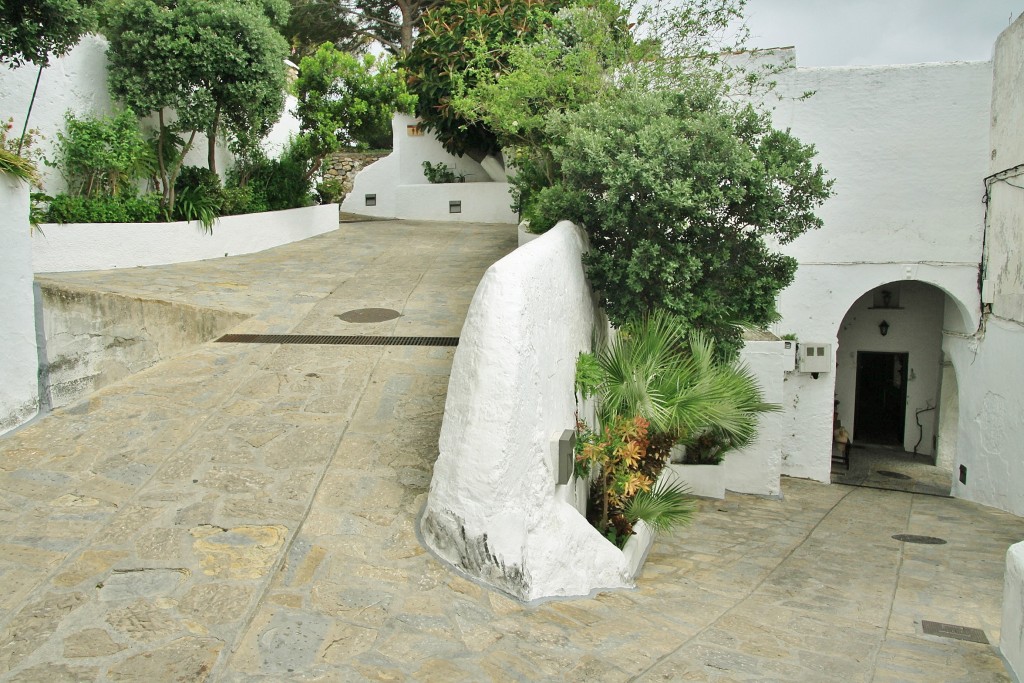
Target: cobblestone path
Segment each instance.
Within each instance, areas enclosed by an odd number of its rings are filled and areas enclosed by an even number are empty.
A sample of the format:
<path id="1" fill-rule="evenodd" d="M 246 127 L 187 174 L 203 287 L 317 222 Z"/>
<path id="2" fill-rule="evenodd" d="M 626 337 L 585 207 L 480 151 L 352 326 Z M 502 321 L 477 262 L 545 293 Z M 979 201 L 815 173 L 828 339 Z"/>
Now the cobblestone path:
<path id="1" fill-rule="evenodd" d="M 731 495 L 724 501 L 704 501 L 693 526 L 656 542 L 636 590 L 525 606 L 460 577 L 425 553 L 414 532 L 429 484 L 452 355 L 447 348 L 208 344 L 127 378 L 0 440 L 0 678 L 21 681 L 627 681 L 1008 681 L 995 646 L 924 635 L 922 619 L 981 628 L 993 644 L 998 642 L 1003 559 L 1007 545 L 1024 538 L 1024 520 L 966 502 L 930 496 L 785 480 L 783 501 Z M 188 265 L 54 276 L 69 285 L 244 312 L 252 315 L 233 332 L 455 336 L 483 268 L 515 246 L 512 227 L 378 222 L 344 225 L 340 231 L 260 254 Z M 377 324 L 345 323 L 338 315 L 364 306 L 396 309 L 403 317 Z M 897 532 L 939 536 L 946 545 L 911 545 L 891 539 Z"/>

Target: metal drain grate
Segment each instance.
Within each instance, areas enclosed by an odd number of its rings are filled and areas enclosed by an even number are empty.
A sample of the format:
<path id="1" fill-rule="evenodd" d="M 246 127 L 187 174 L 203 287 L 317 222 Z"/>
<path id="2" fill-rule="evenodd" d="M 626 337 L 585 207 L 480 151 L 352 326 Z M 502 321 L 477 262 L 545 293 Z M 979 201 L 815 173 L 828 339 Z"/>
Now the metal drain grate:
<path id="1" fill-rule="evenodd" d="M 936 537 L 908 534 L 897 534 L 890 537 L 897 541 L 918 544 L 931 544 L 936 545 L 947 544 L 946 540 Z"/>
<path id="2" fill-rule="evenodd" d="M 359 345 L 368 346 L 420 346 L 451 347 L 458 346 L 459 337 L 431 337 L 354 335 L 354 336 L 282 334 L 227 334 L 215 340 L 217 342 L 232 343 L 279 344 Z"/>
<path id="3" fill-rule="evenodd" d="M 922 629 L 925 634 L 984 644 L 990 644 L 985 634 L 981 629 L 937 622 L 922 620 Z"/>

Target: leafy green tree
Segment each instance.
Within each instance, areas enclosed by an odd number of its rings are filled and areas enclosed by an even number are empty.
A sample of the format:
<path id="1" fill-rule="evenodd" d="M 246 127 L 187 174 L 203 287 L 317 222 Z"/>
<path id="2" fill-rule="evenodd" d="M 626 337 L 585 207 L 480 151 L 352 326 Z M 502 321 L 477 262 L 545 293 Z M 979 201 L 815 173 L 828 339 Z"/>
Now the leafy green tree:
<path id="1" fill-rule="evenodd" d="M 410 111 L 416 99 L 407 92 L 402 72 L 396 69 L 393 57 L 378 58 L 371 55 L 357 56 L 337 50 L 331 43 L 325 43 L 312 55 L 302 60 L 295 86 L 298 101 L 296 113 L 300 121 L 300 132 L 312 162 L 307 177 L 314 175 L 325 156 L 344 147 L 359 146 L 364 148 L 390 146 L 392 117 L 395 111 Z"/>
<path id="2" fill-rule="evenodd" d="M 586 226 L 592 249 L 584 258 L 589 280 L 603 298 L 609 318 L 617 325 L 662 308 L 696 328 L 706 330 L 728 349 L 737 349 L 741 340 L 734 321 L 763 325 L 775 320 L 775 296 L 794 278 L 796 260 L 772 251 L 767 240 L 785 243 L 822 223 L 813 211 L 832 191 L 821 166 L 814 163 L 814 146 L 802 144 L 789 133 L 772 129 L 769 115 L 715 96 L 715 92 L 693 88 L 682 92 L 623 91 L 616 98 L 590 104 L 563 117 L 563 133 L 551 152 L 560 172 L 555 184 L 538 192 L 538 220 L 545 222 L 566 218 Z"/>
<path id="3" fill-rule="evenodd" d="M 824 170 L 813 162 L 814 148 L 773 127 L 768 113 L 748 103 L 769 101 L 774 75 L 784 66 L 767 59 L 752 66 L 730 56 L 738 47 L 721 41 L 742 14 L 744 0 L 693 0 L 641 11 L 636 27 L 625 26 L 627 7 L 610 0 L 595 0 L 562 12 L 535 40 L 514 45 L 505 60 L 491 68 L 478 66 L 452 105 L 470 125 L 485 125 L 501 144 L 514 147 L 516 207 L 539 233 L 566 217 L 586 227 L 592 243 L 584 262 L 592 284 L 600 293 L 613 324 L 620 325 L 662 308 L 712 335 L 725 356 L 741 345 L 736 321 L 762 326 L 775 318 L 775 295 L 793 279 L 796 261 L 773 252 L 768 241 L 786 242 L 821 223 L 813 212 L 832 192 Z"/>
<path id="4" fill-rule="evenodd" d="M 418 96 L 417 114 L 449 152 L 458 155 L 465 154 L 478 161 L 500 149 L 496 135 L 482 119 L 466 119 L 453 105 L 453 100 L 462 92 L 475 86 L 478 73 L 506 69 L 510 51 L 514 45 L 532 40 L 553 23 L 553 15 L 564 3 L 554 0 L 451 0 L 424 13 L 422 31 L 404 63 L 410 74 L 410 90 Z"/>
<path id="5" fill-rule="evenodd" d="M 0 4 L 0 63 L 12 67 L 17 67 L 29 62 L 42 66 L 48 63 L 49 57 L 63 55 L 77 44 L 81 36 L 94 28 L 96 17 L 93 0 L 8 0 Z"/>
<path id="6" fill-rule="evenodd" d="M 157 155 L 160 183 L 166 210 L 173 210 L 176 177 L 197 133 L 205 132 L 214 144 L 222 123 L 233 137 L 250 141 L 259 139 L 275 123 L 283 107 L 285 41 L 275 29 L 267 10 L 278 5 L 234 0 L 215 2 L 211 0 L 184 0 L 167 4 L 150 0 L 124 0 L 111 11 L 107 21 L 110 90 L 140 115 L 156 112 L 161 133 L 157 138 Z M 186 136 L 179 151 L 174 149 L 168 131 Z"/>
<path id="7" fill-rule="evenodd" d="M 291 43 L 294 55 L 298 58 L 312 54 L 323 42 L 330 42 L 343 51 L 359 52 L 370 42 L 377 42 L 394 55 L 404 55 L 410 52 L 423 12 L 432 7 L 442 4 L 442 0 L 292 0 L 293 6 L 290 20 L 284 31 Z"/>

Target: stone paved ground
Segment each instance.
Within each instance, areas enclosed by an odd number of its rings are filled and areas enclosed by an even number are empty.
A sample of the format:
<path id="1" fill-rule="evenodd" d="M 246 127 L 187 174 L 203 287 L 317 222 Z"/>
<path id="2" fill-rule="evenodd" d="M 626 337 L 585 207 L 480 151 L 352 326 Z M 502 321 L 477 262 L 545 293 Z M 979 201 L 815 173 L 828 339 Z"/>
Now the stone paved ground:
<path id="1" fill-rule="evenodd" d="M 525 606 L 457 576 L 422 550 L 413 530 L 429 484 L 452 355 L 448 349 L 207 345 L 112 385 L 87 400 L 0 439 L 0 572 L 0 671 L 4 680 L 33 681 L 474 681 L 501 680 L 652 681 L 1007 681 L 995 647 L 922 635 L 921 619 L 983 628 L 992 643 L 998 642 L 1003 553 L 1024 535 L 1024 520 L 963 501 L 786 479 L 783 501 L 731 495 L 723 502 L 704 501 L 693 526 L 656 542 L 636 590 Z M 261 254 L 193 265 L 59 276 L 71 284 L 251 313 L 238 332 L 456 334 L 476 282 L 485 266 L 513 247 L 510 227 L 374 223 L 347 225 L 336 233 Z M 396 308 L 406 315 L 388 323 L 354 326 L 335 315 L 363 306 Z M 890 538 L 902 532 L 943 537 L 947 545 L 909 545 Z"/>

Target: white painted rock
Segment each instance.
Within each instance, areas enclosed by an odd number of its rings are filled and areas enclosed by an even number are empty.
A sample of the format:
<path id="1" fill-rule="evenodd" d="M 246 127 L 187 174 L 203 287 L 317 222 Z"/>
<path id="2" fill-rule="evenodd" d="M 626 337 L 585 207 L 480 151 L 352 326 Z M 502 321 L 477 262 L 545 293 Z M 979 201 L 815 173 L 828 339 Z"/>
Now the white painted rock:
<path id="1" fill-rule="evenodd" d="M 463 571 L 524 601 L 549 596 L 585 595 L 599 588 L 627 587 L 633 583 L 629 565 L 623 553 L 601 536 L 574 507 L 572 486 L 556 486 L 556 437 L 575 424 L 574 371 L 578 353 L 591 347 L 596 307 L 580 262 L 585 243 L 582 231 L 565 221 L 493 265 L 484 276 L 473 299 L 454 360 L 433 479 L 421 525 L 424 540 L 434 552 Z"/>

